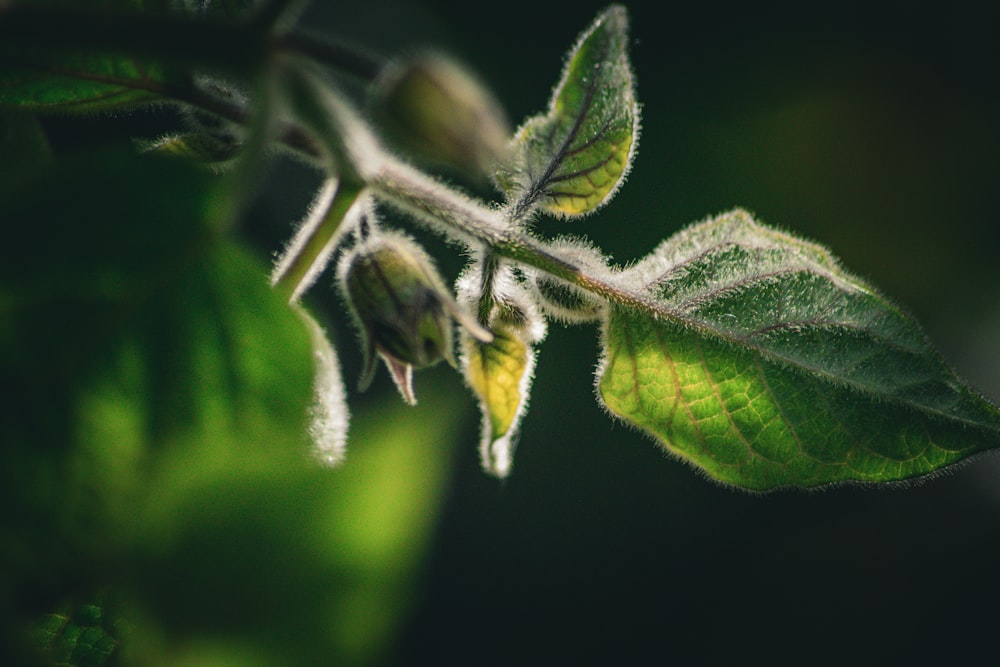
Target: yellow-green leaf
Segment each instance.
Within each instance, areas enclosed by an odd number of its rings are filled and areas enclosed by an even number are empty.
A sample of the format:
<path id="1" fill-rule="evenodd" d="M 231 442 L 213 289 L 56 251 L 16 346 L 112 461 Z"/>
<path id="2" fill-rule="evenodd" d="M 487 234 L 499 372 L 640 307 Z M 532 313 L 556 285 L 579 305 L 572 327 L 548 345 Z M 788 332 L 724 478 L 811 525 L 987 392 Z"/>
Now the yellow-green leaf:
<path id="1" fill-rule="evenodd" d="M 511 161 L 499 169 L 496 179 L 507 195 L 513 219 L 524 219 L 538 208 L 559 217 L 575 217 L 591 212 L 610 200 L 628 172 L 637 143 L 639 112 L 634 95 L 631 69 L 626 52 L 628 17 L 623 6 L 613 5 L 600 15 L 571 51 L 561 80 L 556 88 L 547 113 L 528 120 L 515 135 Z"/>
<path id="2" fill-rule="evenodd" d="M 824 249 L 756 223 L 746 212 L 736 211 L 679 232 L 629 272 L 663 311 L 656 317 L 631 307 L 612 307 L 605 329 L 606 352 L 599 371 L 598 390 L 609 411 L 655 437 L 667 449 L 722 482 L 760 491 L 789 486 L 810 487 L 845 481 L 888 482 L 927 474 L 982 451 L 1000 446 L 1000 410 L 960 381 L 928 344 L 916 322 L 862 281 L 843 270 Z"/>
<path id="3" fill-rule="evenodd" d="M 480 452 L 483 469 L 501 479 L 509 475 L 519 432 L 520 422 L 526 410 L 536 357 L 535 345 L 544 338 L 546 331 L 545 323 L 523 285 L 516 280 L 509 266 L 496 266 L 485 260 L 487 274 L 484 281 L 483 266 L 477 263 L 458 280 L 460 302 L 474 310 L 478 308 L 481 318 L 488 322 L 493 337 L 488 341 L 475 337 L 470 329 L 461 330 L 461 365 L 467 382 L 479 400 L 482 417 Z"/>
<path id="4" fill-rule="evenodd" d="M 486 344 L 473 340 L 467 349 L 468 381 L 484 404 L 492 441 L 509 433 L 522 402 L 521 384 L 533 356 L 528 345 L 508 329 L 495 331 L 493 342 Z"/>

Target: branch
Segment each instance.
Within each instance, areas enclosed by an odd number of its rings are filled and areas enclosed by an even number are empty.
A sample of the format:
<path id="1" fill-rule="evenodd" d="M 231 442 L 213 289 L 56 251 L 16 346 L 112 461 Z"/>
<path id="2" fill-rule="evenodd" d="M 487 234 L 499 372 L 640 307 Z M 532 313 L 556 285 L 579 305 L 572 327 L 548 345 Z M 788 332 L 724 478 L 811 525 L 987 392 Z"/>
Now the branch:
<path id="1" fill-rule="evenodd" d="M 258 71 L 278 53 L 296 54 L 367 77 L 373 77 L 381 65 L 363 55 L 298 34 L 288 34 L 270 39 L 241 23 L 199 22 L 167 15 L 116 14 L 24 7 L 0 10 L 0 44 L 18 44 L 75 51 L 125 53 L 159 57 L 200 67 L 213 67 L 248 74 Z M 362 179 L 375 195 L 407 212 L 448 238 L 458 237 L 490 248 L 495 254 L 542 270 L 603 298 L 647 312 L 657 318 L 673 315 L 660 305 L 635 292 L 588 274 L 584 269 L 550 251 L 542 242 L 515 228 L 507 214 L 464 196 L 379 149 L 360 167 Z M 240 105 L 217 97 L 194 86 L 166 86 L 158 93 L 242 125 L 250 125 L 250 113 Z M 324 152 L 305 128 L 291 123 L 280 129 L 278 141 L 295 151 L 314 159 Z M 335 119 L 332 127 L 356 126 L 364 132 L 369 130 L 348 106 L 340 105 L 342 117 Z M 134 82 L 123 81 L 121 85 L 137 87 Z M 351 199 L 345 190 L 343 204 Z M 351 137 L 339 137 L 348 143 Z"/>
<path id="2" fill-rule="evenodd" d="M 551 251 L 541 242 L 523 231 L 515 229 L 503 213 L 464 196 L 439 183 L 430 177 L 388 155 L 383 155 L 380 169 L 368 178 L 368 184 L 379 197 L 450 237 L 457 233 L 463 237 L 484 243 L 496 254 L 541 270 L 610 301 L 642 311 L 656 318 L 676 318 L 676 314 L 649 298 L 632 290 L 591 275 L 584 269 Z"/>

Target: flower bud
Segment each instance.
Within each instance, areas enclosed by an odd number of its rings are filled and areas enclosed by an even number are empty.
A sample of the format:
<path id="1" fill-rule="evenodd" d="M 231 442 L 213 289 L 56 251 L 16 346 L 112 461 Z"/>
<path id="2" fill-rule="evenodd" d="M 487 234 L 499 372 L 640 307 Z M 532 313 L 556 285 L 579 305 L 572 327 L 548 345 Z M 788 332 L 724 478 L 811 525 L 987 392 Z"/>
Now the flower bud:
<path id="1" fill-rule="evenodd" d="M 472 75 L 452 60 L 438 54 L 425 54 L 388 67 L 378 83 L 374 98 L 374 109 L 377 117 L 391 134 L 396 136 L 401 146 L 429 160 L 484 174 L 492 174 L 495 163 L 501 159 L 512 131 L 499 103 Z"/>
<path id="2" fill-rule="evenodd" d="M 364 350 L 365 364 L 361 382 L 362 390 L 369 385 L 374 374 L 376 355 L 383 359 L 403 397 L 408 403 L 416 403 L 412 388 L 412 370 L 431 366 L 443 359 L 456 367 L 453 349 L 452 317 L 469 326 L 470 318 L 462 313 L 438 275 L 426 253 L 413 241 L 401 235 L 381 234 L 363 242 L 341 260 L 339 272 L 342 288 L 356 321 Z M 479 326 L 474 334 L 490 340 L 491 335 Z"/>

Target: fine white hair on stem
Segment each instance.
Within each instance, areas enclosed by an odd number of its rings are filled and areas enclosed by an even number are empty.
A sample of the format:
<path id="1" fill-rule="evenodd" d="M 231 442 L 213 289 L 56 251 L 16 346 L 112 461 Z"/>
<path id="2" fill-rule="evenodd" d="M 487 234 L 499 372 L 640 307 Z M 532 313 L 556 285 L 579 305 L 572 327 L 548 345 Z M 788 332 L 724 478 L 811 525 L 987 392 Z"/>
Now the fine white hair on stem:
<path id="1" fill-rule="evenodd" d="M 309 434 L 313 442 L 313 453 L 322 463 L 332 466 L 340 464 L 345 459 L 349 414 L 339 362 L 324 330 L 306 310 L 299 306 L 293 305 L 309 332 L 313 348 L 314 368 L 314 398 L 309 410 Z"/>
<path id="2" fill-rule="evenodd" d="M 345 232 L 353 228 L 361 215 L 371 208 L 370 197 L 362 195 L 352 202 L 341 220 L 334 219 L 329 216 L 340 216 L 335 200 L 340 185 L 336 179 L 328 179 L 321 188 L 311 205 L 308 213 L 296 231 L 291 241 L 276 262 L 272 273 L 271 284 L 276 285 L 287 276 L 297 262 L 302 262 L 306 254 L 306 247 L 314 243 L 321 226 L 333 224 L 335 228 L 321 248 L 311 250 L 308 267 L 294 285 L 290 295 L 290 301 L 295 302 L 312 285 L 327 266 L 334 251 L 343 239 Z"/>
<path id="3" fill-rule="evenodd" d="M 547 316 L 567 324 L 591 322 L 601 318 L 607 306 L 607 302 L 594 294 L 545 272 L 529 267 L 525 271 L 532 294 L 539 306 Z M 547 244 L 548 249 L 553 253 L 573 263 L 577 268 L 587 272 L 590 276 L 598 276 L 606 280 L 611 280 L 613 275 L 609 266 L 609 259 L 586 239 L 570 236 L 563 236 L 555 239 Z"/>
<path id="4" fill-rule="evenodd" d="M 308 240 L 313 234 L 329 210 L 338 185 L 337 178 L 327 178 L 317 193 L 309 206 L 306 214 L 297 227 L 295 233 L 284 249 L 275 261 L 271 277 L 271 284 L 274 285 L 281 276 L 285 274 Z"/>

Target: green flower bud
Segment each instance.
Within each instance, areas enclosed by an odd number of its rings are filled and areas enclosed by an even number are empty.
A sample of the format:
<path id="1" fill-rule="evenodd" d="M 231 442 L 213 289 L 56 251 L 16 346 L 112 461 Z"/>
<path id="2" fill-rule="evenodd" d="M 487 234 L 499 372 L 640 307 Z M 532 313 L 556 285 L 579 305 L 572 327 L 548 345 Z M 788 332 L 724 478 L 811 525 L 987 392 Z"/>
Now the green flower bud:
<path id="1" fill-rule="evenodd" d="M 425 54 L 390 66 L 379 80 L 373 100 L 375 114 L 389 133 L 396 137 L 401 146 L 429 160 L 484 174 L 492 174 L 494 166 L 504 155 L 512 131 L 499 103 L 471 74 L 452 60 L 438 54 Z"/>
<path id="2" fill-rule="evenodd" d="M 488 340 L 492 337 L 462 312 L 436 272 L 429 257 L 415 242 L 401 235 L 381 234 L 361 243 L 341 260 L 339 271 L 341 285 L 357 324 L 365 356 L 365 364 L 360 387 L 366 389 L 374 374 L 377 356 L 383 359 L 403 397 L 408 403 L 416 403 L 412 388 L 412 370 L 432 366 L 443 359 L 453 366 L 457 366 L 453 350 L 452 318 L 475 330 L 474 335 Z"/>

